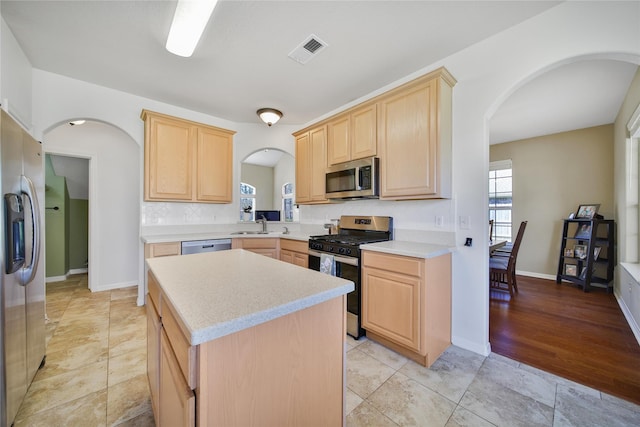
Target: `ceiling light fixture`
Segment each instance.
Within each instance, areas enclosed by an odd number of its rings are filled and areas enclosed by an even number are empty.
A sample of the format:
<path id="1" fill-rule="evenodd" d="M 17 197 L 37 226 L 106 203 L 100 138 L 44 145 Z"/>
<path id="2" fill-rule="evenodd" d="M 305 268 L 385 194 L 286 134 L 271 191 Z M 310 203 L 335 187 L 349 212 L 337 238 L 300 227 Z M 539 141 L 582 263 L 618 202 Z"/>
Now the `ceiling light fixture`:
<path id="1" fill-rule="evenodd" d="M 85 120 L 75 120 L 68 123 L 72 126 L 77 125 L 81 125 L 85 123 L 87 121 Z"/>
<path id="2" fill-rule="evenodd" d="M 166 49 L 173 54 L 184 57 L 190 57 L 193 53 L 212 14 L 218 0 L 178 0 L 172 24 L 169 33 L 166 45 Z"/>
<path id="3" fill-rule="evenodd" d="M 271 108 L 262 108 L 256 111 L 258 115 L 264 123 L 266 123 L 269 127 L 276 123 L 284 114 L 278 110 Z"/>

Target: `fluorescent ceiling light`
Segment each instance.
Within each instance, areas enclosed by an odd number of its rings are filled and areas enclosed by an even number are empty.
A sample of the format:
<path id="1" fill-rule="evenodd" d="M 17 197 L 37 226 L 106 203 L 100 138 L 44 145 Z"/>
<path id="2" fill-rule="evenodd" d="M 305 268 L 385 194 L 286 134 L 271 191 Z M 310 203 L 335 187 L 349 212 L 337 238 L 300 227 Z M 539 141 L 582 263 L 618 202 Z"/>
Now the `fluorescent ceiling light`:
<path id="1" fill-rule="evenodd" d="M 166 45 L 166 49 L 177 56 L 190 57 L 193 53 L 216 5 L 217 0 L 178 0 L 177 6 L 169 33 Z"/>

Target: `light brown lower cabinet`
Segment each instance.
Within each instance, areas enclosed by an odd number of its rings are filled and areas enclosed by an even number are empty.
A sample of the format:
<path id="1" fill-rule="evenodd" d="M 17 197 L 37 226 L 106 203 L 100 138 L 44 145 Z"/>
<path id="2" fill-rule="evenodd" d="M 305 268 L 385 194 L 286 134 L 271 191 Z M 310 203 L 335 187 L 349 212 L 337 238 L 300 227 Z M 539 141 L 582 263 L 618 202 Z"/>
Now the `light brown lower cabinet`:
<path id="1" fill-rule="evenodd" d="M 163 292 L 150 271 L 148 277 L 150 293 L 147 300 L 147 313 L 152 332 L 148 332 L 148 374 L 154 412 L 155 424 L 159 427 L 202 426 L 298 426 L 303 425 L 344 426 L 345 373 L 346 297 L 342 296 L 195 346 L 190 346 L 179 325 L 177 317 L 169 301 L 164 299 Z M 159 313 L 155 313 L 154 302 L 158 303 Z M 157 336 L 155 326 L 159 328 Z"/>
<path id="2" fill-rule="evenodd" d="M 280 239 L 280 260 L 288 263 L 297 265 L 308 269 L 308 241 L 300 241 L 288 239 Z"/>
<path id="3" fill-rule="evenodd" d="M 181 253 L 181 242 L 164 242 L 162 243 L 151 243 L 145 244 L 144 251 L 145 249 L 145 259 L 150 258 L 167 256 L 180 255 Z"/>
<path id="4" fill-rule="evenodd" d="M 160 408 L 159 396 L 160 380 L 160 369 L 161 321 L 158 313 L 150 295 L 147 295 L 146 307 L 147 317 L 147 372 L 151 397 L 152 407 L 155 419 L 159 420 L 160 416 L 159 412 Z"/>
<path id="5" fill-rule="evenodd" d="M 362 324 L 367 333 L 367 337 L 377 341 L 427 367 L 431 365 L 451 343 L 451 254 L 426 259 L 401 256 L 363 250 L 362 255 Z"/>
<path id="6" fill-rule="evenodd" d="M 232 249 L 243 249 L 266 256 L 276 259 L 279 259 L 278 255 L 279 251 L 279 238 L 234 238 L 232 241 Z"/>

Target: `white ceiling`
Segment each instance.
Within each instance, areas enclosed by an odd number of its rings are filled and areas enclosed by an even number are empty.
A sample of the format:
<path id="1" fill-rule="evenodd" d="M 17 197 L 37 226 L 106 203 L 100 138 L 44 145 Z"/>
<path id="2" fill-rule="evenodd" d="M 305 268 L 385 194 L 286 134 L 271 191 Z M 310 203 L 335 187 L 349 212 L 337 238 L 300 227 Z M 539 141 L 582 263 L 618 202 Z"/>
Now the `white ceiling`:
<path id="1" fill-rule="evenodd" d="M 282 124 L 304 124 L 335 109 L 557 5 L 556 1 L 220 1 L 192 58 L 182 58 L 168 53 L 164 48 L 176 1 L 14 1 L 2 0 L 0 4 L 3 17 L 34 67 L 238 122 L 260 123 L 255 111 L 262 107 L 274 107 L 284 112 Z M 507 138 L 521 139 L 530 136 L 525 132 L 552 133 L 559 129 L 554 121 L 547 131 L 547 118 L 536 114 L 545 113 L 561 122 L 575 124 L 570 119 L 581 114 L 586 89 L 580 87 L 578 95 L 564 87 L 560 92 L 555 79 L 551 93 L 562 100 L 541 97 L 541 90 L 525 91 L 519 100 L 515 96 L 496 114 L 491 133 L 498 139 Z M 604 93 L 608 102 L 591 102 L 606 111 L 592 113 L 580 126 L 601 124 L 617 112 L 634 66 L 615 67 L 618 78 L 610 78 L 603 85 L 586 84 L 594 95 Z M 311 34 L 315 34 L 329 45 L 305 66 L 292 60 L 286 55 Z M 602 69 L 598 63 L 584 62 L 567 71 L 566 75 L 593 76 L 592 68 Z M 552 113 L 551 107 L 562 105 L 561 109 Z"/>

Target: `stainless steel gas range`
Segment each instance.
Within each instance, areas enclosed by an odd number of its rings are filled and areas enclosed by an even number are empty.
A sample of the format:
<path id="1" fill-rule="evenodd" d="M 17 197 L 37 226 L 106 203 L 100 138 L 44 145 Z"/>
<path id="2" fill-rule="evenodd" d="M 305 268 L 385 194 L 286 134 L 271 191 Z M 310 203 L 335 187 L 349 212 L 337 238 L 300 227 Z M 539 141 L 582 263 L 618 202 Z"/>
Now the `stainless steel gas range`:
<path id="1" fill-rule="evenodd" d="M 333 262 L 335 266 L 335 275 L 342 278 L 353 281 L 355 285 L 355 290 L 347 295 L 347 333 L 357 339 L 364 335 L 361 325 L 361 264 L 360 245 L 370 243 L 392 240 L 393 236 L 393 217 L 379 216 L 341 216 L 339 232 L 334 234 L 311 236 L 309 242 L 309 268 L 320 272 L 321 262 Z"/>

